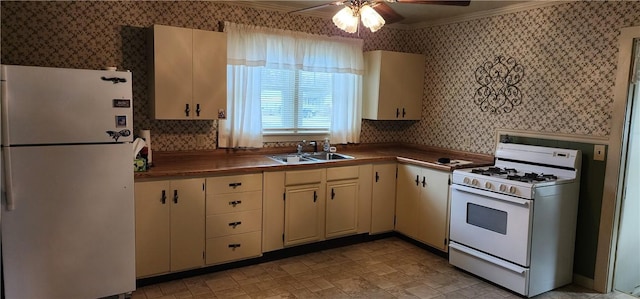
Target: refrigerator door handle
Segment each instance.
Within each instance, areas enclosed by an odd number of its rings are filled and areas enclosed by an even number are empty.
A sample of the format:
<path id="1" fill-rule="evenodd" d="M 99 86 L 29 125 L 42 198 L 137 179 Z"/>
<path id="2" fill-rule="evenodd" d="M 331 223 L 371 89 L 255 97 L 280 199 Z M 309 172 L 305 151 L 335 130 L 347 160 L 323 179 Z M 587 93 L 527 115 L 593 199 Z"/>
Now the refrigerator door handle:
<path id="1" fill-rule="evenodd" d="M 11 211 L 15 209 L 15 201 L 13 191 L 13 184 L 11 166 L 11 150 L 9 147 L 3 148 L 4 177 L 5 181 L 5 188 L 6 210 Z"/>

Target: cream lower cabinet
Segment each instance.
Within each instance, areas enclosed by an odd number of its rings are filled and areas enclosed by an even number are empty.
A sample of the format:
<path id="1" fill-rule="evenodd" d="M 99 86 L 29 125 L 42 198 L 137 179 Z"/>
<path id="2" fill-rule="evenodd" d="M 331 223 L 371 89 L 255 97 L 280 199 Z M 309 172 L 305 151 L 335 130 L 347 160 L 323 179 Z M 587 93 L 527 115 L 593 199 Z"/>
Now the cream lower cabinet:
<path id="1" fill-rule="evenodd" d="M 324 239 L 325 211 L 325 169 L 315 169 L 311 170 L 287 171 L 285 175 L 284 214 L 284 246 L 289 246 L 320 241 Z"/>
<path id="2" fill-rule="evenodd" d="M 358 229 L 359 185 L 358 179 L 359 177 L 359 166 L 347 166 L 345 167 L 336 167 L 327 169 L 326 199 L 326 219 L 325 234 L 326 238 L 330 238 L 353 234 L 357 233 Z"/>
<path id="3" fill-rule="evenodd" d="M 206 195 L 206 265 L 217 264 L 259 256 L 263 253 L 261 244 L 262 236 L 262 185 L 263 179 L 261 173 L 243 175 L 212 177 L 206 179 L 207 190 Z"/>
<path id="4" fill-rule="evenodd" d="M 201 267 L 203 263 L 204 237 L 204 213 L 205 185 L 204 179 L 185 179 L 181 180 L 173 180 L 142 182 L 135 182 L 136 244 L 136 277 L 143 277 L 183 270 Z"/>
<path id="5" fill-rule="evenodd" d="M 412 165 L 398 164 L 398 172 L 396 198 L 396 231 L 440 250 L 447 251 L 448 212 L 449 200 L 449 186 L 450 172 L 441 171 Z"/>
<path id="6" fill-rule="evenodd" d="M 396 195 L 396 163 L 387 163 L 385 164 L 374 164 L 373 167 L 371 205 L 371 226 L 370 233 L 373 234 L 394 231 Z"/>

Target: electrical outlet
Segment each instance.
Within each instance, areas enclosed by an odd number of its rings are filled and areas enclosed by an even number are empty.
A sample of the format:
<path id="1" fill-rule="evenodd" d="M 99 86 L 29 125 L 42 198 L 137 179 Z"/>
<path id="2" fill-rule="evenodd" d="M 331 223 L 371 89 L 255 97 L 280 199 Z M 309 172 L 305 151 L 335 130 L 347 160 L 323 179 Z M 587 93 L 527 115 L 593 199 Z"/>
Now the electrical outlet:
<path id="1" fill-rule="evenodd" d="M 594 145 L 594 160 L 599 161 L 604 161 L 605 159 L 606 152 L 605 147 L 605 145 Z"/>

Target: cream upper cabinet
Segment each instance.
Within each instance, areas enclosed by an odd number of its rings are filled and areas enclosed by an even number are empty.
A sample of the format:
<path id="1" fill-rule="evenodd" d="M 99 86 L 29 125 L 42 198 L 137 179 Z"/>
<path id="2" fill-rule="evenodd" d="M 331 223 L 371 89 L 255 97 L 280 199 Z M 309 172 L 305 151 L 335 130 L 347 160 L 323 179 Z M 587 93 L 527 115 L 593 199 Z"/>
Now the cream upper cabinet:
<path id="1" fill-rule="evenodd" d="M 449 187 L 450 173 L 448 172 L 425 168 L 413 165 L 398 164 L 398 172 L 396 198 L 396 231 L 441 250 L 446 251 L 447 247 L 448 213 L 449 199 Z"/>
<path id="2" fill-rule="evenodd" d="M 386 164 L 377 164 L 373 165 L 372 189 L 371 202 L 371 234 L 394 231 L 396 192 L 396 163 L 388 163 Z"/>
<path id="3" fill-rule="evenodd" d="M 142 277 L 200 267 L 204 264 L 203 258 L 205 225 L 204 220 L 204 202 L 205 198 L 204 179 L 186 179 L 182 180 L 139 182 L 135 183 L 136 235 L 136 277 Z"/>
<path id="4" fill-rule="evenodd" d="M 404 53 L 378 50 L 364 53 L 365 66 L 366 68 L 363 83 L 363 109 L 362 114 L 364 119 L 381 120 L 421 120 L 425 64 L 425 57 L 419 54 Z"/>
<path id="5" fill-rule="evenodd" d="M 159 25 L 154 25 L 152 30 L 151 49 L 152 54 L 150 58 L 151 66 L 150 84 L 151 116 L 156 119 L 193 120 L 207 120 L 218 119 L 219 114 L 226 115 L 226 66 L 227 50 L 225 33 Z"/>

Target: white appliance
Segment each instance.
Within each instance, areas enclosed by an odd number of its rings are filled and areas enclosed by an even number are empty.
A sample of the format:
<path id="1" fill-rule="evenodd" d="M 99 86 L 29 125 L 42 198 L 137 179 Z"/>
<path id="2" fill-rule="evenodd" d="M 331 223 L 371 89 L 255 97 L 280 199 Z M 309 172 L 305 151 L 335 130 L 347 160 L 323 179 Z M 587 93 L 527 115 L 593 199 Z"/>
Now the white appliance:
<path id="1" fill-rule="evenodd" d="M 496 159 L 494 167 L 454 170 L 451 189 L 449 262 L 453 265 L 496 283 L 522 295 L 531 297 L 572 282 L 574 244 L 579 195 L 579 177 L 581 162 L 581 151 L 517 144 L 499 143 L 495 155 Z"/>
<path id="2" fill-rule="evenodd" d="M 132 97 L 131 72 L 83 70 L 4 65 L 1 69 L 2 96 L 1 100 L 2 148 L 4 179 L 1 218 L 3 281 L 5 298 L 96 298 L 127 293 L 135 290 L 135 253 L 132 151 Z"/>

